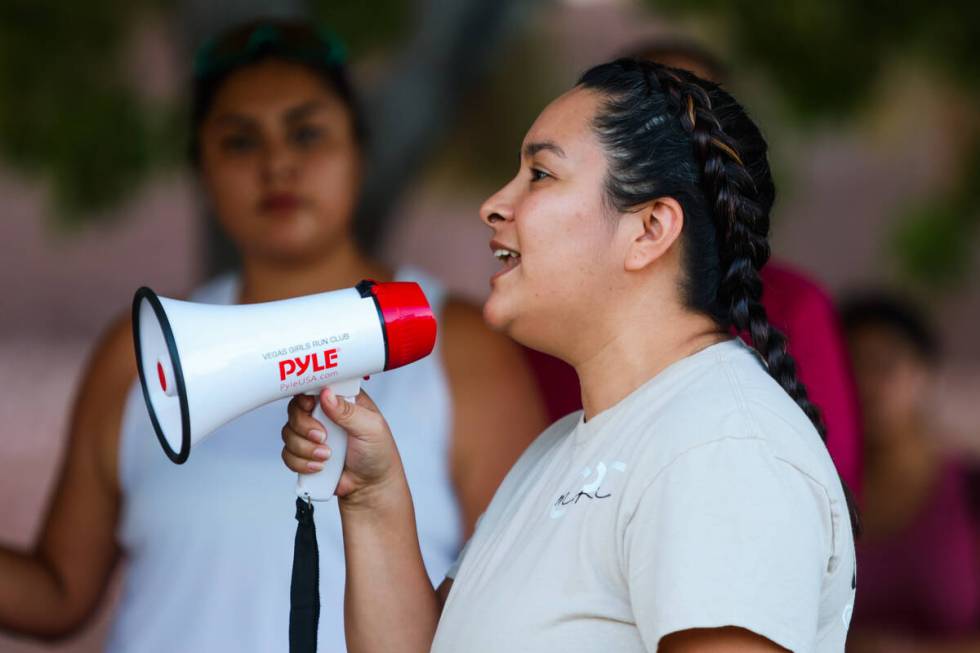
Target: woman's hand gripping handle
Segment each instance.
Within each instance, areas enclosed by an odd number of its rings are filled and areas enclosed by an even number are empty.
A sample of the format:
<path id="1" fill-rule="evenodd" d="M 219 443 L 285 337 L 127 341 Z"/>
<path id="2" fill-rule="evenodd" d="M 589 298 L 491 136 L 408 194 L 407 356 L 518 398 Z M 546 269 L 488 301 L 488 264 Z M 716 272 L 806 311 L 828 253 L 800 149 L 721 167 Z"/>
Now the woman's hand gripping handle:
<path id="1" fill-rule="evenodd" d="M 288 407 L 288 421 L 281 431 L 284 445 L 282 457 L 287 467 L 298 473 L 297 494 L 315 501 L 327 500 L 334 495 L 345 498 L 361 490 L 384 484 L 390 476 L 398 477 L 401 473 L 398 453 L 387 424 L 374 403 L 364 392 L 356 392 L 349 396 L 340 395 L 345 389 L 327 387 L 318 396 L 298 395 L 291 400 Z"/>

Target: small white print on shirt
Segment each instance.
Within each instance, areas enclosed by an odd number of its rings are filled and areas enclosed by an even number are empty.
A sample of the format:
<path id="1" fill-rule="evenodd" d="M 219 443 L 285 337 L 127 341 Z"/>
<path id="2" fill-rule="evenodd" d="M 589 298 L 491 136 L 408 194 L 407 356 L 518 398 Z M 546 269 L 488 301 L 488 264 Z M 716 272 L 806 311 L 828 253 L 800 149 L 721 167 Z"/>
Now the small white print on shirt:
<path id="1" fill-rule="evenodd" d="M 594 472 L 588 465 L 582 471 L 582 475 L 587 481 L 579 490 L 573 490 L 562 493 L 555 501 L 550 510 L 550 516 L 553 520 L 563 516 L 569 506 L 578 504 L 581 499 L 598 500 L 609 498 L 611 493 L 604 491 L 601 486 L 610 468 L 622 474 L 626 469 L 626 464 L 620 461 L 616 461 L 607 466 L 602 460 L 596 464 Z M 590 477 L 594 479 L 589 481 Z"/>

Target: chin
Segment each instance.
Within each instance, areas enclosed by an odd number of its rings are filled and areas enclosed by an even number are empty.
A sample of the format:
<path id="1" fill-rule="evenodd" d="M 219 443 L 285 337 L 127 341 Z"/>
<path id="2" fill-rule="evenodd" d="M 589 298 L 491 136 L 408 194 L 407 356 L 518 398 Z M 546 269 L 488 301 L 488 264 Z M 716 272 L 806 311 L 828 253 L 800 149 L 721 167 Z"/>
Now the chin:
<path id="1" fill-rule="evenodd" d="M 542 340 L 543 336 L 533 327 L 534 321 L 529 321 L 527 315 L 520 316 L 513 310 L 513 306 L 509 306 L 491 296 L 483 306 L 483 316 L 486 323 L 493 331 L 504 334 L 520 345 L 554 355 L 550 350 L 550 343 Z"/>
<path id="2" fill-rule="evenodd" d="M 484 320 L 492 330 L 504 334 L 522 346 L 568 362 L 565 337 L 561 329 L 557 333 L 552 327 L 556 320 L 539 313 L 530 314 L 518 312 L 512 304 L 506 304 L 492 294 L 483 307 Z"/>
<path id="3" fill-rule="evenodd" d="M 493 292 L 483 305 L 482 313 L 485 323 L 494 331 L 505 333 L 509 335 L 509 329 L 511 322 L 511 318 L 508 314 L 504 306 L 501 305 L 499 298 L 495 299 Z"/>

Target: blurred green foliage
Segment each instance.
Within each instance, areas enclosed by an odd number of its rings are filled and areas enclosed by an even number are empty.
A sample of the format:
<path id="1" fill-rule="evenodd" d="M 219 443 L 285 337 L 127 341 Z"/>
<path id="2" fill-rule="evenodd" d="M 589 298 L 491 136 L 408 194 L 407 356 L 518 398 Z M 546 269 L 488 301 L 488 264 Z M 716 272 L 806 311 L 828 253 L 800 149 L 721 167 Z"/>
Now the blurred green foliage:
<path id="1" fill-rule="evenodd" d="M 904 280 L 934 289 L 951 288 L 970 278 L 976 252 L 976 237 L 980 223 L 980 149 L 975 143 L 956 188 L 952 192 L 928 198 L 900 217 L 890 243 L 890 251 L 898 264 L 900 275 Z"/>
<path id="2" fill-rule="evenodd" d="M 789 0 L 746 2 L 719 0 L 644 0 L 651 8 L 669 13 L 707 17 L 721 27 L 738 63 L 762 70 L 773 81 L 797 121 L 806 123 L 825 118 L 847 118 L 867 107 L 873 98 L 883 66 L 892 61 L 916 59 L 945 79 L 952 80 L 972 103 L 980 97 L 980 66 L 976 52 L 980 41 L 980 3 L 975 0 L 902 0 Z M 888 248 L 904 281 L 915 281 L 932 288 L 949 288 L 969 277 L 980 218 L 980 136 L 975 125 L 964 126 L 968 162 L 948 193 L 929 198 L 898 219 Z"/>
<path id="3" fill-rule="evenodd" d="M 889 252 L 896 255 L 902 276 L 911 281 L 927 279 L 932 286 L 947 287 L 962 279 L 969 266 L 969 240 L 963 237 L 966 225 L 961 214 L 940 199 L 925 204 L 904 216 L 893 233 Z"/>
<path id="4" fill-rule="evenodd" d="M 57 0 L 5 0 L 0 9 L 0 147 L 5 158 L 17 168 L 51 177 L 58 216 L 69 223 L 111 205 L 146 174 L 153 158 L 150 147 L 160 120 L 155 112 L 149 111 L 124 81 L 120 53 L 140 2 L 122 4 L 109 0 L 88 0 L 82 3 L 68 3 Z"/>
<path id="5" fill-rule="evenodd" d="M 138 187 L 155 167 L 182 161 L 186 136 L 183 108 L 145 101 L 123 67 L 134 24 L 145 12 L 158 12 L 169 17 L 175 10 L 174 3 L 157 0 L 88 0 L 79 3 L 60 0 L 4 0 L 0 5 L 0 155 L 16 169 L 49 179 L 55 205 L 52 213 L 63 227 L 69 228 L 110 216 L 107 211 Z M 374 0 L 368 3 L 318 1 L 311 4 L 316 16 L 341 35 L 355 56 L 399 41 L 410 27 L 411 5 L 403 0 Z"/>
<path id="6" fill-rule="evenodd" d="M 312 11 L 314 18 L 342 37 L 350 52 L 356 58 L 365 55 L 376 49 L 390 48 L 397 45 L 407 37 L 412 27 L 413 3 L 402 0 L 371 0 L 367 2 L 337 2 L 333 0 L 312 0 Z"/>
<path id="7" fill-rule="evenodd" d="M 705 15 L 723 26 L 739 60 L 766 70 L 801 119 L 853 112 L 868 100 L 883 65 L 900 55 L 920 57 L 933 64 L 934 68 L 953 77 L 973 96 L 980 94 L 980 67 L 977 63 L 976 49 L 980 38 L 980 4 L 974 0 L 905 0 L 898 2 L 883 0 L 791 0 L 744 2 L 720 0 L 644 0 L 652 8 L 673 13 Z"/>
<path id="8" fill-rule="evenodd" d="M 724 30 L 719 36 L 729 42 L 736 60 L 765 71 L 783 97 L 794 119 L 805 124 L 824 118 L 847 118 L 868 107 L 874 97 L 883 68 L 888 62 L 918 60 L 942 78 L 954 82 L 973 103 L 980 97 L 980 58 L 976 55 L 980 38 L 980 3 L 975 0 L 903 0 L 899 2 L 880 0 L 782 0 L 778 2 L 734 2 L 723 0 L 644 0 L 651 8 L 676 14 L 709 17 Z M 888 249 L 903 280 L 935 289 L 950 288 L 968 278 L 980 219 L 980 136 L 975 125 L 964 125 L 969 163 L 947 193 L 928 198 L 904 215 L 898 216 Z"/>

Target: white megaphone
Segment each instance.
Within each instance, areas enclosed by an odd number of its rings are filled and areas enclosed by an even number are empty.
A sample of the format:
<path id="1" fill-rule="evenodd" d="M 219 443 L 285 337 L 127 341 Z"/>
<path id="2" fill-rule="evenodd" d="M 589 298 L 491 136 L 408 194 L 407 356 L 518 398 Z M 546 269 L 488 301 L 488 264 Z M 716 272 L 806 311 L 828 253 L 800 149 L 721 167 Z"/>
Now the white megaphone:
<path id="1" fill-rule="evenodd" d="M 261 405 L 300 393 L 317 394 L 325 387 L 351 402 L 359 392 L 362 377 L 406 365 L 430 354 L 435 344 L 436 322 L 421 288 L 414 282 L 377 283 L 364 280 L 353 288 L 259 304 L 233 305 L 200 304 L 161 297 L 145 286 L 136 292 L 133 305 L 133 328 L 139 376 L 149 415 L 159 441 L 168 457 L 178 465 L 186 461 L 192 447 L 224 423 Z M 347 448 L 347 434 L 325 416 L 317 400 L 313 416 L 328 427 L 332 455 L 320 472 L 298 475 L 297 495 L 312 500 L 324 501 L 332 498 L 342 472 Z"/>

